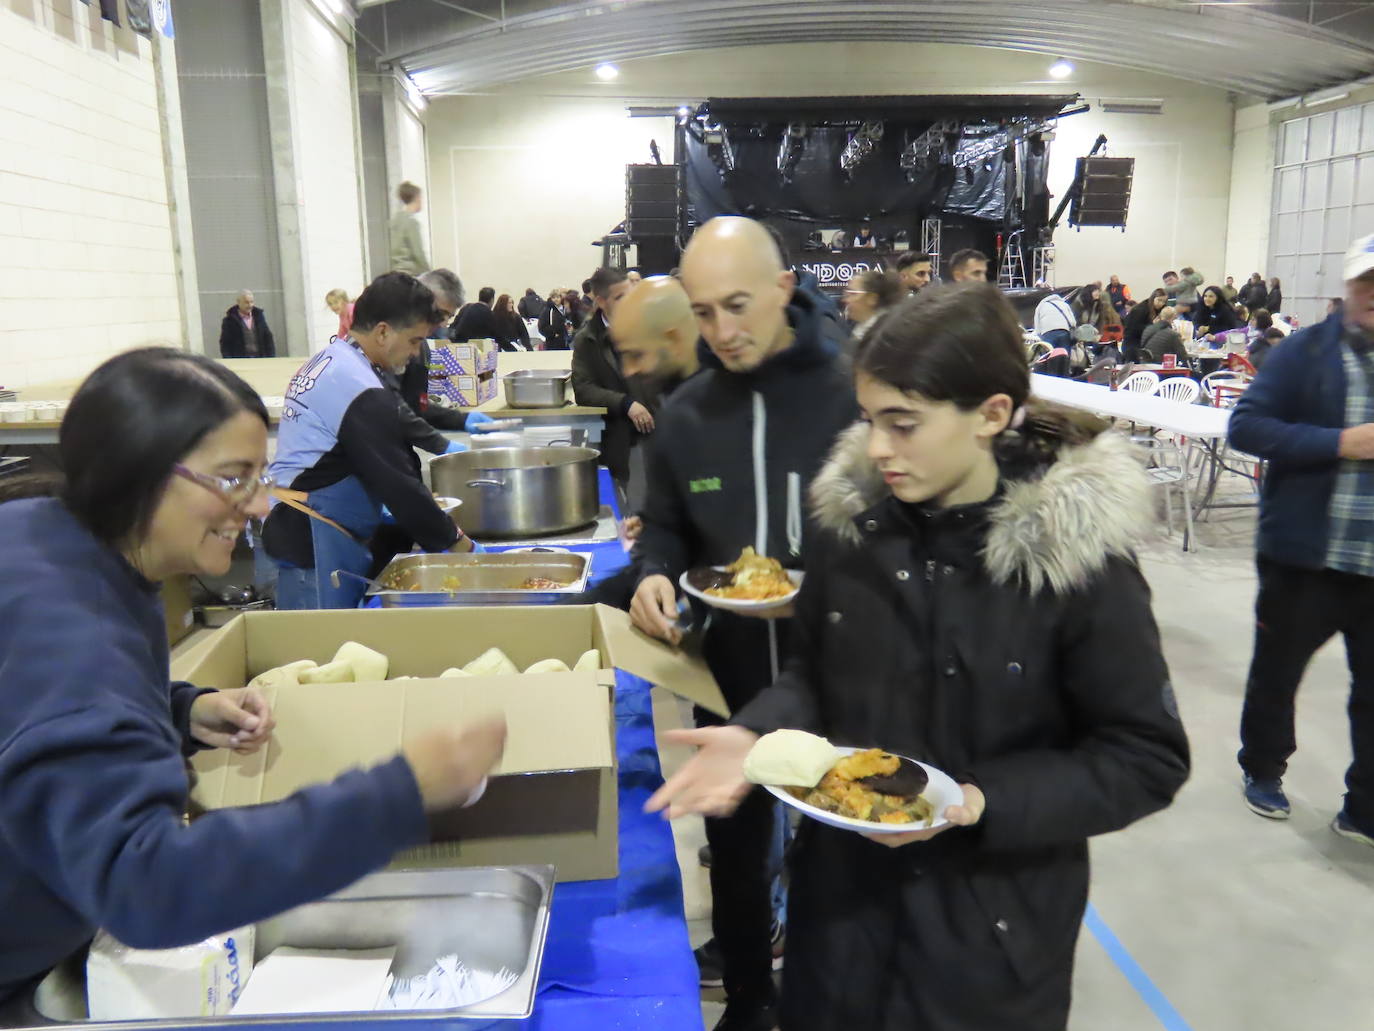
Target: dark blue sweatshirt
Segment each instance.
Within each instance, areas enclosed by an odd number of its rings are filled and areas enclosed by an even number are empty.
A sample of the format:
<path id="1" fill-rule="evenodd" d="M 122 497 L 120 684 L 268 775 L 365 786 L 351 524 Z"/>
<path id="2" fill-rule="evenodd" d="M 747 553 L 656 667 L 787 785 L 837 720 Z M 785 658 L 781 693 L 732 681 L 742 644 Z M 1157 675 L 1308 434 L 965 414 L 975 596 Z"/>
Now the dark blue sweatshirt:
<path id="1" fill-rule="evenodd" d="M 56 499 L 34 499 L 0 504 L 0 887 L 0 1000 L 71 953 L 102 928 L 134 948 L 166 948 L 191 943 L 328 894 L 388 862 L 396 851 L 426 840 L 426 823 L 415 778 L 402 758 L 307 789 L 275 804 L 217 811 L 184 826 L 188 784 L 183 756 L 195 747 L 188 737 L 189 709 L 200 689 L 169 682 L 167 643 L 157 586 L 143 579 L 118 553 L 95 540 Z"/>

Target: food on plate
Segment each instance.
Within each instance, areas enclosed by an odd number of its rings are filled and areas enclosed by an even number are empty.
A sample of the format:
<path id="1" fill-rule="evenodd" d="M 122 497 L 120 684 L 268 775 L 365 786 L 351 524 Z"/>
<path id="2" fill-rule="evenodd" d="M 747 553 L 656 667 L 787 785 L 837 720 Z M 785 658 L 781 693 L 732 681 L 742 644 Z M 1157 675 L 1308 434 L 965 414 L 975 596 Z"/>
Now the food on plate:
<path id="1" fill-rule="evenodd" d="M 354 675 L 352 679 L 358 682 L 382 681 L 386 679 L 390 663 L 388 656 L 354 641 L 348 641 L 339 647 L 332 660 L 333 663 L 344 662 L 352 668 Z"/>
<path id="2" fill-rule="evenodd" d="M 518 589 L 525 590 L 558 590 L 566 588 L 568 584 L 544 577 L 531 576 L 518 585 Z"/>
<path id="3" fill-rule="evenodd" d="M 744 775 L 750 782 L 785 787 L 814 788 L 840 759 L 839 751 L 825 738 L 798 730 L 779 730 L 762 736 L 754 745 L 745 760 Z"/>
<path id="4" fill-rule="evenodd" d="M 299 683 L 304 684 L 314 684 L 343 683 L 355 681 L 355 673 L 353 668 L 347 661 L 335 661 L 324 665 L 302 670 L 299 675 Z"/>
<path id="5" fill-rule="evenodd" d="M 558 659 L 547 659 L 534 663 L 523 672 L 527 675 L 534 674 L 572 672 L 566 663 Z"/>
<path id="6" fill-rule="evenodd" d="M 600 654 L 598 649 L 593 648 L 586 651 L 579 657 L 573 668 L 573 672 L 581 672 L 590 671 L 595 672 L 600 670 L 601 664 Z"/>
<path id="7" fill-rule="evenodd" d="M 444 591 L 451 592 L 461 589 L 461 582 L 460 578 L 454 575 L 444 576 L 441 582 L 441 586 Z"/>
<path id="8" fill-rule="evenodd" d="M 471 675 L 477 676 L 516 675 L 521 671 L 500 648 L 492 647 L 462 668 Z"/>
<path id="9" fill-rule="evenodd" d="M 253 678 L 247 686 L 255 688 L 267 688 L 299 684 L 299 673 L 317 666 L 313 660 L 299 660 L 266 671 Z"/>
<path id="10" fill-rule="evenodd" d="M 462 668 L 453 667 L 445 670 L 440 674 L 440 678 L 459 678 L 473 676 Z"/>
<path id="11" fill-rule="evenodd" d="M 930 825 L 935 815 L 932 804 L 921 795 L 929 782 L 926 773 L 918 764 L 878 749 L 867 749 L 842 758 L 812 787 L 793 785 L 784 788 L 793 796 L 806 804 L 843 817 L 870 822 L 899 825 L 913 824 Z"/>
<path id="12" fill-rule="evenodd" d="M 736 600 L 763 601 L 786 597 L 794 593 L 797 588 L 788 577 L 780 562 L 774 559 L 758 555 L 752 547 L 746 546 L 737 560 L 724 568 L 731 577 L 730 584 L 708 588 L 705 593 L 714 596 Z"/>

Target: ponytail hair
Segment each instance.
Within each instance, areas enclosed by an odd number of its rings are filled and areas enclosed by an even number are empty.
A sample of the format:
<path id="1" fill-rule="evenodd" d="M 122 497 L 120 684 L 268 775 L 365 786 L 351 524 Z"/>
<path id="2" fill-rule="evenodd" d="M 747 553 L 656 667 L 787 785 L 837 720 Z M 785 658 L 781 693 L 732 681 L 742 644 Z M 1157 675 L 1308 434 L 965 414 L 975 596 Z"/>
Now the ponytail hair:
<path id="1" fill-rule="evenodd" d="M 963 411 L 974 411 L 993 395 L 1009 396 L 1013 411 L 1025 410 L 1016 428 L 1008 427 L 995 441 L 995 455 L 1005 475 L 1015 478 L 1033 477 L 1053 462 L 1060 447 L 1087 444 L 1107 428 L 1107 424 L 1093 415 L 1032 398 L 1021 327 L 1014 310 L 996 287 L 985 283 L 969 282 L 929 287 L 885 312 L 860 344 L 854 360 L 857 371 L 901 391 L 934 402 L 950 402 Z"/>

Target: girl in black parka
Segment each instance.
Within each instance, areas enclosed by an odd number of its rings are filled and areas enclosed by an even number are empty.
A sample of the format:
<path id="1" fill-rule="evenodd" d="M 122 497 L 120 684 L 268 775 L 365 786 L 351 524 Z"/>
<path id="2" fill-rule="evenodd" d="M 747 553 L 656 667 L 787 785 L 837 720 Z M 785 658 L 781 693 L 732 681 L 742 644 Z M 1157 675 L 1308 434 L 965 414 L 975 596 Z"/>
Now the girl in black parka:
<path id="1" fill-rule="evenodd" d="M 1088 895 L 1088 837 L 1117 830 L 1167 805 L 1188 775 L 1189 756 L 1134 547 L 1148 530 L 1149 486 L 1130 443 L 1092 419 L 1032 400 L 1016 314 L 991 285 L 963 284 L 925 290 L 881 318 L 856 356 L 856 388 L 865 420 L 844 434 L 811 491 L 814 518 L 826 531 L 812 546 L 794 623 L 799 645 L 785 674 L 724 727 L 675 732 L 673 738 L 701 750 L 649 803 L 669 814 L 730 812 L 751 789 L 742 776 L 743 759 L 759 735 L 785 726 L 823 734 L 839 745 L 883 748 L 938 765 L 963 783 L 964 805 L 949 808 L 945 828 L 871 839 L 806 820 L 793 853 L 781 1031 L 1060 1031 L 1067 1026 L 1074 950 Z"/>

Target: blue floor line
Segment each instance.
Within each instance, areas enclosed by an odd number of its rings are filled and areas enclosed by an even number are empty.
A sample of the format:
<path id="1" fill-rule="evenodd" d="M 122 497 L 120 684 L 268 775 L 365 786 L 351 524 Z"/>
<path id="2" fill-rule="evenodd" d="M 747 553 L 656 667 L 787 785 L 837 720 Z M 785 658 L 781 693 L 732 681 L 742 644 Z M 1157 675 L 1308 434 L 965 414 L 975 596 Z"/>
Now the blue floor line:
<path id="1" fill-rule="evenodd" d="M 1130 954 L 1103 920 L 1093 905 L 1089 902 L 1084 918 L 1084 923 L 1118 968 L 1167 1031 L 1193 1031 L 1188 1024 Z"/>

